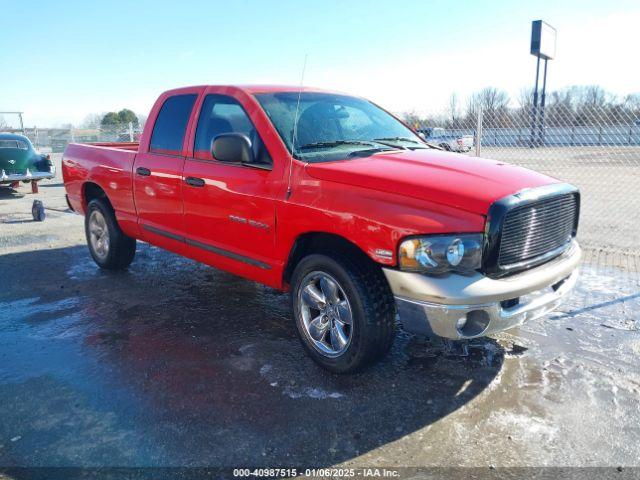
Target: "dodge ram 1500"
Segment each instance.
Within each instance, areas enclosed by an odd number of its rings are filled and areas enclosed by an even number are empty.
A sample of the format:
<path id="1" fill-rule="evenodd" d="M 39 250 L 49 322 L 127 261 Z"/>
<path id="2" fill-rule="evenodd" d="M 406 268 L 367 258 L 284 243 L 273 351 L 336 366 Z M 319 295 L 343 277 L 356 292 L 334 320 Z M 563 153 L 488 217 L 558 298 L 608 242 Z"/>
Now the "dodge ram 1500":
<path id="1" fill-rule="evenodd" d="M 69 144 L 63 155 L 63 175 L 70 208 L 85 215 L 85 231 L 91 256 L 102 269 L 125 269 L 133 260 L 138 239 L 292 294 L 292 312 L 303 347 L 318 364 L 334 372 L 351 372 L 373 362 L 388 351 L 393 341 L 397 317 L 408 332 L 465 340 L 514 327 L 553 310 L 575 283 L 581 252 L 576 240 L 580 198 L 577 188 L 518 166 L 433 149 L 400 120 L 366 99 L 314 89 L 266 86 L 196 86 L 164 92 L 152 108 L 139 143 Z"/>

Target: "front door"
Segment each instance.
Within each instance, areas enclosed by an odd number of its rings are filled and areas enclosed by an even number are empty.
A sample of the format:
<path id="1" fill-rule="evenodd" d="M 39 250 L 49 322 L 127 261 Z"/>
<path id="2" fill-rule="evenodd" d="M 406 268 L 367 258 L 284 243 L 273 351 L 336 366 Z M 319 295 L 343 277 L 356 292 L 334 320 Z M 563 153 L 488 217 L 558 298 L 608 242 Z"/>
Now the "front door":
<path id="1" fill-rule="evenodd" d="M 272 160 L 250 118 L 237 100 L 227 95 L 210 94 L 204 98 L 195 134 L 193 156 L 186 158 L 183 175 L 184 181 L 183 192 L 184 218 L 187 241 L 192 250 L 191 255 L 202 261 L 257 280 L 269 277 L 269 272 L 275 265 L 275 199 L 281 184 L 273 170 Z M 245 134 L 251 139 L 256 161 L 253 165 L 232 164 L 221 162 L 213 158 L 210 148 L 212 141 L 218 134 L 236 132 Z"/>

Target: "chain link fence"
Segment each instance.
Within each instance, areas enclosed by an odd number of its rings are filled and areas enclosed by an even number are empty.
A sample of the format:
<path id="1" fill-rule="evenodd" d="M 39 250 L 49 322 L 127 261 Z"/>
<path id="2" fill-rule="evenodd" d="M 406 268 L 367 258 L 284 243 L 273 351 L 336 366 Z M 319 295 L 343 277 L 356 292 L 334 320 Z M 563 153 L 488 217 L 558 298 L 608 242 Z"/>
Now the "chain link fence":
<path id="1" fill-rule="evenodd" d="M 138 141 L 142 132 L 142 127 L 130 123 L 111 127 L 79 128 L 72 127 L 66 128 L 6 128 L 1 129 L 1 131 L 23 134 L 29 138 L 36 148 L 44 153 L 62 153 L 69 143 L 114 142 L 133 142 Z"/>
<path id="2" fill-rule="evenodd" d="M 408 121 L 429 141 L 446 149 L 511 163 L 538 171 L 578 186 L 582 193 L 581 218 L 579 240 L 585 251 L 585 261 L 599 269 L 615 268 L 637 277 L 640 272 L 640 123 L 640 111 L 616 106 L 594 106 L 577 109 L 564 105 L 555 105 L 544 109 L 531 107 L 491 109 L 470 107 L 465 115 L 458 116 L 450 114 L 435 115 L 422 119 L 407 117 Z"/>

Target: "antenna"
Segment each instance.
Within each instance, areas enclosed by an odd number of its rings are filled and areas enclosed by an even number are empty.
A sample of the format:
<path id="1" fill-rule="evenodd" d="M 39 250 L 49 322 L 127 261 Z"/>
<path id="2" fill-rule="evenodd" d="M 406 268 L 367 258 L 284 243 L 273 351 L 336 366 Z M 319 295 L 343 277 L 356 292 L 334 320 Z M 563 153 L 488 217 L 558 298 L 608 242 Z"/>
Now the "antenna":
<path id="1" fill-rule="evenodd" d="M 305 54 L 303 67 L 301 75 L 300 83 L 297 101 L 295 114 L 294 119 L 293 134 L 292 143 L 292 158 L 289 166 L 286 199 L 290 197 L 292 192 L 292 188 L 291 181 L 293 165 L 293 160 L 296 153 L 297 137 L 297 131 L 299 115 L 299 111 L 301 96 L 302 91 L 304 82 L 304 76 L 306 69 L 308 54 Z"/>

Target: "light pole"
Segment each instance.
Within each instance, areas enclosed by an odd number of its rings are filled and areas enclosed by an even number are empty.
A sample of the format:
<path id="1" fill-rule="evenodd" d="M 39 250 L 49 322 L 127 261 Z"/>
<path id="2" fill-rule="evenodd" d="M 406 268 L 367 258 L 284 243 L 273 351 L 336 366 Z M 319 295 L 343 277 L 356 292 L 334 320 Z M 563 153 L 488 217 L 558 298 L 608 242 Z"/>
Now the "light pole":
<path id="1" fill-rule="evenodd" d="M 544 143 L 544 120 L 546 96 L 547 70 L 548 60 L 554 59 L 556 51 L 556 29 L 540 19 L 532 22 L 532 29 L 530 53 L 537 57 L 535 84 L 532 109 L 531 128 L 531 136 L 530 147 L 532 148 Z M 544 59 L 544 68 L 540 110 L 538 110 L 538 87 L 539 81 L 540 59 Z"/>

